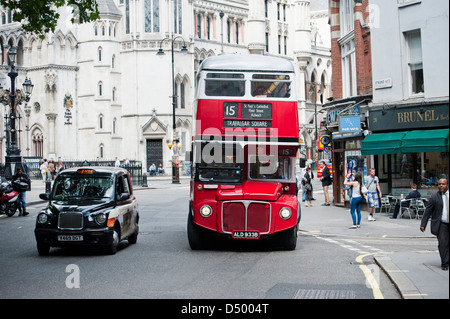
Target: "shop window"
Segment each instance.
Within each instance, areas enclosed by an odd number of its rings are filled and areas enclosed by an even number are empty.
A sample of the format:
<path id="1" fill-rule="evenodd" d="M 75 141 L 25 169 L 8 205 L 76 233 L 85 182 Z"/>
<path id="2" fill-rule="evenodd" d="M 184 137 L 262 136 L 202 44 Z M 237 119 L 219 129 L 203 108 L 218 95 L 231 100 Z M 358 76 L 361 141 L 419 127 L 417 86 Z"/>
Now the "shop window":
<path id="1" fill-rule="evenodd" d="M 429 197 L 432 193 L 437 191 L 438 180 L 443 177 L 447 177 L 449 170 L 449 153 L 431 152 L 433 153 L 412 153 L 385 155 L 378 155 L 378 165 L 379 169 L 377 173 L 381 181 L 387 181 L 387 183 L 381 183 L 383 193 L 389 193 L 395 196 L 399 196 L 402 194 L 408 194 L 410 190 L 410 184 L 414 183 L 418 185 L 419 191 L 423 197 Z"/>
<path id="2" fill-rule="evenodd" d="M 344 156 L 345 174 L 350 174 L 360 173 L 363 177 L 368 174 L 369 167 L 367 167 L 366 160 L 366 156 L 361 155 L 361 151 L 359 149 L 351 150 L 352 148 L 356 148 L 359 141 L 348 141 L 346 146 L 348 150 L 345 151 Z M 343 189 L 343 193 L 341 199 L 349 201 L 351 196 L 351 189 Z"/>
<path id="3" fill-rule="evenodd" d="M 425 189 L 430 196 L 433 191 L 437 191 L 438 180 L 443 177 L 448 178 L 449 166 L 449 152 L 444 153 L 434 152 L 432 153 L 417 153 L 417 160 L 418 184 L 420 189 L 425 193 Z"/>

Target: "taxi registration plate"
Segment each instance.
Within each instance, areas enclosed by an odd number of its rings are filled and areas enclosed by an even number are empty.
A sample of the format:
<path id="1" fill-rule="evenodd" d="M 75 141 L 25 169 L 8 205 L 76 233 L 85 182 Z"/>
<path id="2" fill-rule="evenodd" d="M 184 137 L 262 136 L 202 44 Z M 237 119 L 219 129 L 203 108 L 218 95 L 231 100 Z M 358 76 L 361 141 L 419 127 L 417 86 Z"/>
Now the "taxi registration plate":
<path id="1" fill-rule="evenodd" d="M 58 241 L 83 241 L 83 236 L 81 235 L 58 235 Z"/>

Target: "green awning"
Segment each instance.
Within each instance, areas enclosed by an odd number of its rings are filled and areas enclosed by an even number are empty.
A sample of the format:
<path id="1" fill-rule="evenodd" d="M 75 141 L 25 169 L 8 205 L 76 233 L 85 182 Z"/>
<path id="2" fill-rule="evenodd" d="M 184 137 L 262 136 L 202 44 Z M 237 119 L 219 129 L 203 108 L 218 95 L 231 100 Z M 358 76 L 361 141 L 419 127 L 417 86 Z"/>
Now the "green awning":
<path id="1" fill-rule="evenodd" d="M 366 136 L 361 145 L 361 155 L 368 155 L 393 154 L 410 153 L 433 152 L 449 152 L 449 129 L 439 129 L 435 130 L 428 130 L 387 133 L 383 133 L 373 134 Z"/>
<path id="2" fill-rule="evenodd" d="M 361 147 L 361 154 L 364 155 L 395 154 L 401 153 L 400 149 L 402 142 L 402 138 L 405 136 L 406 132 L 396 132 L 392 133 L 382 133 L 367 135 L 362 142 Z"/>
<path id="3" fill-rule="evenodd" d="M 409 131 L 408 131 L 403 138 L 400 150 L 400 153 L 409 153 L 432 152 L 449 152 L 449 129 L 440 129 L 438 130 Z"/>

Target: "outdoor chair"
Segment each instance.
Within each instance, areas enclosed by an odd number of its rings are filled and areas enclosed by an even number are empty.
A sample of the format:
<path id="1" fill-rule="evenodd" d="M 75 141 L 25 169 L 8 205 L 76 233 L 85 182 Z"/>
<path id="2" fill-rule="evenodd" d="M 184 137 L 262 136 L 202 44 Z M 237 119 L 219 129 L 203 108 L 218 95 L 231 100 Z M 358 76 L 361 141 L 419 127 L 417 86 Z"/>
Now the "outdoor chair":
<path id="1" fill-rule="evenodd" d="M 407 212 L 411 220 L 412 218 L 412 211 L 414 210 L 415 202 L 416 204 L 416 199 L 409 199 L 405 200 L 402 200 L 400 206 L 400 210 L 398 218 L 402 218 L 405 213 Z M 404 203 L 406 202 L 409 204 L 406 206 L 401 205 Z"/>
<path id="2" fill-rule="evenodd" d="M 388 212 L 389 214 L 391 207 L 391 203 L 390 205 L 389 198 L 387 197 L 381 197 L 381 200 L 380 213 L 384 211 L 382 210 L 385 209 L 387 214 Z"/>
<path id="3" fill-rule="evenodd" d="M 426 207 L 422 199 L 417 199 L 415 203 L 414 209 L 416 214 L 415 218 L 417 219 L 421 219 L 425 211 Z"/>

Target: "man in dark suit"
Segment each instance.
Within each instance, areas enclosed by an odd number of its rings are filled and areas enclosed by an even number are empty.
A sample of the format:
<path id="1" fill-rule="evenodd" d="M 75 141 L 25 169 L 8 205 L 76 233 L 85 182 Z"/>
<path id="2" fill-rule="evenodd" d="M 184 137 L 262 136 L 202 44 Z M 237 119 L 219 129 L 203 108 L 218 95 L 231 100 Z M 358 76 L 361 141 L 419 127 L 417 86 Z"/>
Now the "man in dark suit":
<path id="1" fill-rule="evenodd" d="M 440 190 L 432 195 L 424 213 L 421 223 L 420 230 L 424 232 L 431 215 L 431 233 L 437 236 L 438 242 L 438 247 L 441 259 L 441 266 L 443 270 L 448 270 L 449 262 L 449 199 L 448 180 L 444 178 L 439 180 L 438 189 Z"/>
<path id="2" fill-rule="evenodd" d="M 321 205 L 323 206 L 330 206 L 330 200 L 328 190 L 329 187 L 332 183 L 331 174 L 328 167 L 326 165 L 324 161 L 323 160 L 320 164 L 322 168 L 322 176 L 320 180 L 322 181 L 323 191 L 324 189 L 325 203 Z"/>

